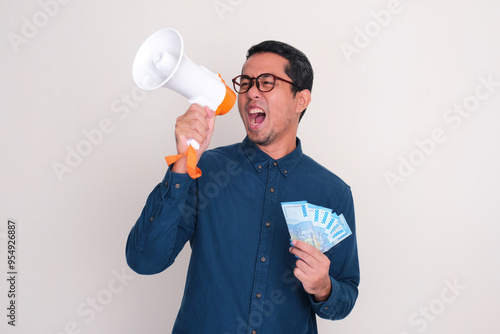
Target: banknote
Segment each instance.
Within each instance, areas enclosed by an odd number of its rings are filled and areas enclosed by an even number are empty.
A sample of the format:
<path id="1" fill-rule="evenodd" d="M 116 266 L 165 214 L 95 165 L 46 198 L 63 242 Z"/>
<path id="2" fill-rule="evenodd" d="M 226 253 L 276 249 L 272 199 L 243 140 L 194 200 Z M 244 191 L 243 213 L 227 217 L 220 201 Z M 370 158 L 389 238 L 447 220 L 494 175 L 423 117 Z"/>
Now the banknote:
<path id="1" fill-rule="evenodd" d="M 352 234 L 343 214 L 338 215 L 330 209 L 303 201 L 295 201 L 293 202 L 282 202 L 281 204 L 291 238 L 301 240 L 315 247 L 323 252 L 327 251 Z"/>
<path id="2" fill-rule="evenodd" d="M 291 239 L 296 239 L 301 240 L 310 244 L 317 248 L 318 248 L 319 244 L 315 239 L 313 231 L 313 222 L 309 213 L 308 203 L 305 201 L 299 201 L 295 202 L 286 202 L 282 203 L 282 208 L 287 224 Z"/>

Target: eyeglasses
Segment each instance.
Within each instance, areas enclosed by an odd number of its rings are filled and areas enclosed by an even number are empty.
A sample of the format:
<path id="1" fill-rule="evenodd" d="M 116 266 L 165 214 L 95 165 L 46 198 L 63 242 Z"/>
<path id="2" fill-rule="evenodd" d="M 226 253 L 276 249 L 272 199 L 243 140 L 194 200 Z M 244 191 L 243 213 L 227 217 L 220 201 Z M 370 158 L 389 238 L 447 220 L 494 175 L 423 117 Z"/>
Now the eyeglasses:
<path id="1" fill-rule="evenodd" d="M 268 92 L 272 90 L 275 86 L 276 81 L 279 80 L 286 82 L 292 85 L 297 87 L 298 86 L 294 83 L 269 73 L 264 73 L 255 78 L 250 77 L 246 75 L 240 75 L 232 79 L 234 89 L 237 93 L 241 94 L 245 93 L 249 91 L 253 85 L 254 80 L 255 80 L 257 88 L 260 92 Z"/>

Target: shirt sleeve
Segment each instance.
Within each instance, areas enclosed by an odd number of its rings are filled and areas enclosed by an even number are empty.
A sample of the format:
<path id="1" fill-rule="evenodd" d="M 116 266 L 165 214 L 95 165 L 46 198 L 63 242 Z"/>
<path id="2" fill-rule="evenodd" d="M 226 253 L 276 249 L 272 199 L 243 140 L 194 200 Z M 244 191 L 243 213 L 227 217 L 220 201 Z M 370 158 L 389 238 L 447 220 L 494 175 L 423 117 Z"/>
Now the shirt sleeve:
<path id="1" fill-rule="evenodd" d="M 147 275 L 159 273 L 171 265 L 187 241 L 193 236 L 195 229 L 195 215 L 193 211 L 196 206 L 195 181 L 186 174 L 172 173 L 169 168 L 162 182 L 155 187 L 148 197 L 141 214 L 129 234 L 126 246 L 126 256 L 127 262 L 131 269 L 138 273 Z"/>
<path id="2" fill-rule="evenodd" d="M 331 261 L 329 274 L 332 285 L 332 291 L 328 300 L 319 303 L 314 300 L 313 296 L 309 295 L 314 312 L 321 318 L 333 320 L 339 320 L 345 318 L 352 310 L 357 299 L 360 277 L 355 224 L 354 208 L 352 196 L 350 189 L 347 189 L 345 196 L 337 212 L 339 214 L 343 214 L 353 234 L 325 253 Z"/>

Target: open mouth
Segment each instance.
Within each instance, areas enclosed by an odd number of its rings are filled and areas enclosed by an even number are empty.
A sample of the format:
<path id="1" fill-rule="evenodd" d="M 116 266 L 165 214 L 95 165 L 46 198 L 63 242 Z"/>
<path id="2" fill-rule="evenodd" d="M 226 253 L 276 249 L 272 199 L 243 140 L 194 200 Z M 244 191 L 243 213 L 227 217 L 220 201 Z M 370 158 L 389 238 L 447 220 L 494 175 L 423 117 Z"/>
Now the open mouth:
<path id="1" fill-rule="evenodd" d="M 252 126 L 256 126 L 259 125 L 265 121 L 266 115 L 264 111 L 262 109 L 258 108 L 253 108 L 249 110 L 248 114 L 249 122 Z"/>

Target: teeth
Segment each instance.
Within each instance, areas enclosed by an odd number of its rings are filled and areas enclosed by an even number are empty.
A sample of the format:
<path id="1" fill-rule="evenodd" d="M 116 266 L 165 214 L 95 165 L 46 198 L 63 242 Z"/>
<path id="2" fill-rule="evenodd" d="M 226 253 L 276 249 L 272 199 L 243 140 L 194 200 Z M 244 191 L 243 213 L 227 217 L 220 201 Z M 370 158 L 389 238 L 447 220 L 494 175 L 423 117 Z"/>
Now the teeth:
<path id="1" fill-rule="evenodd" d="M 251 115 L 255 115 L 257 116 L 249 117 L 250 124 L 253 125 L 258 125 L 257 118 L 258 117 L 257 115 L 261 114 L 265 115 L 265 113 L 262 109 L 258 108 L 252 108 L 248 110 L 248 113 Z"/>
<path id="2" fill-rule="evenodd" d="M 249 112 L 251 114 L 265 113 L 262 109 L 256 108 L 252 108 L 254 109 L 250 109 Z"/>

